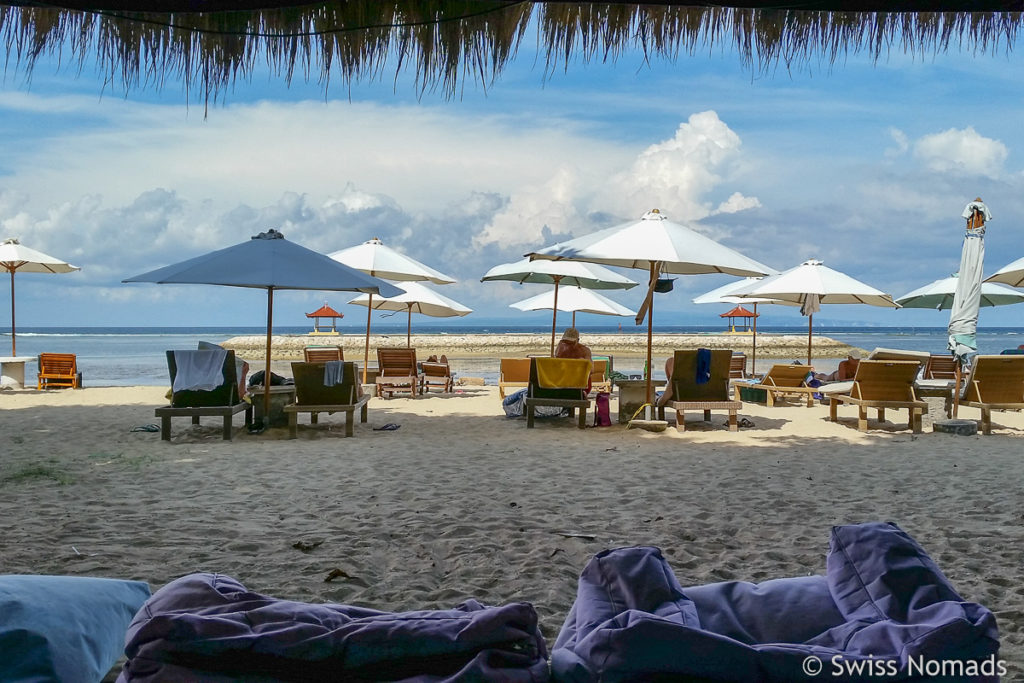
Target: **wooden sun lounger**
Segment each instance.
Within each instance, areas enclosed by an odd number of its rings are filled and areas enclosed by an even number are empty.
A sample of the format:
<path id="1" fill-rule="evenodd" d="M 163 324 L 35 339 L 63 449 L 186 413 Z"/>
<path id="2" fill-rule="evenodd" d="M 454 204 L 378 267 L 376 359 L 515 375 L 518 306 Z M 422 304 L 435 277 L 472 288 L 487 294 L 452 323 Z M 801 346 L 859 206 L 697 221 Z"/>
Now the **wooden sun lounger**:
<path id="1" fill-rule="evenodd" d="M 923 379 L 938 379 L 955 380 L 956 362 L 954 357 L 950 355 L 931 355 L 924 370 Z"/>
<path id="2" fill-rule="evenodd" d="M 344 356 L 342 347 L 338 346 L 308 346 L 304 348 L 304 359 L 306 363 L 317 362 L 344 361 Z"/>
<path id="3" fill-rule="evenodd" d="M 928 404 L 916 398 L 914 383 L 920 364 L 915 361 L 862 360 L 858 365 L 853 385 L 848 394 L 829 394 L 830 410 L 829 419 L 834 422 L 838 421 L 837 410 L 841 403 L 856 405 L 858 409 L 858 431 L 868 431 L 867 408 L 877 408 L 877 419 L 881 422 L 885 421 L 885 409 L 907 409 L 909 413 L 908 427 L 915 433 L 921 433 L 923 416 Z"/>
<path id="4" fill-rule="evenodd" d="M 420 363 L 421 381 L 421 385 L 420 390 L 423 395 L 429 393 L 431 387 L 439 387 L 442 393 L 448 393 L 452 391 L 454 387 L 454 381 L 448 359 L 443 354 L 438 362 L 427 361 Z"/>
<path id="5" fill-rule="evenodd" d="M 194 425 L 200 424 L 200 417 L 207 416 L 221 417 L 223 421 L 223 440 L 232 440 L 232 417 L 239 412 L 245 411 L 245 426 L 252 425 L 253 406 L 240 398 L 234 351 L 227 351 L 223 368 L 224 382 L 210 391 L 183 390 L 172 393 L 171 406 L 163 406 L 155 409 L 155 416 L 161 418 L 161 440 L 170 440 L 170 425 L 172 417 L 190 417 Z M 177 374 L 177 368 L 174 357 L 175 351 L 168 350 L 166 353 L 172 388 Z M 200 350 L 186 353 L 213 353 L 213 351 Z"/>
<path id="6" fill-rule="evenodd" d="M 975 357 L 967 386 L 967 391 L 960 405 L 979 408 L 981 412 L 980 428 L 983 434 L 991 434 L 991 410 L 1024 410 L 1024 355 L 980 355 Z"/>
<path id="7" fill-rule="evenodd" d="M 729 384 L 732 350 L 712 350 L 710 366 L 711 371 L 709 380 L 702 384 L 696 384 L 697 350 L 676 350 L 674 356 L 671 381 L 672 385 L 672 400 L 666 405 L 658 407 L 659 419 L 664 419 L 666 407 L 676 411 L 676 427 L 679 432 L 685 431 L 685 411 L 702 411 L 705 422 L 710 421 L 712 411 L 720 410 L 728 413 L 729 431 L 738 431 L 738 412 L 742 407 L 742 402 L 738 400 L 731 400 L 729 396 Z"/>
<path id="8" fill-rule="evenodd" d="M 781 397 L 794 396 L 802 397 L 805 401 L 807 407 L 811 407 L 814 401 L 813 394 L 820 391 L 819 388 L 807 386 L 806 379 L 809 374 L 814 372 L 813 367 L 805 365 L 797 365 L 775 364 L 759 383 L 748 385 L 753 388 L 766 390 L 766 405 L 771 408 Z"/>
<path id="9" fill-rule="evenodd" d="M 594 393 L 602 393 L 600 392 L 610 393 L 612 389 L 612 384 L 609 378 L 608 367 L 609 361 L 605 359 L 592 360 L 592 370 L 590 378 L 591 384 L 591 391 Z"/>
<path id="10" fill-rule="evenodd" d="M 38 357 L 38 367 L 37 390 L 59 387 L 81 388 L 81 374 L 77 370 L 76 354 L 50 353 L 40 353 Z"/>
<path id="11" fill-rule="evenodd" d="M 518 389 L 527 387 L 529 383 L 531 360 L 530 358 L 500 358 L 500 371 L 498 384 L 500 397 L 504 398 L 506 394 L 506 388 Z"/>
<path id="12" fill-rule="evenodd" d="M 729 372 L 730 379 L 747 379 L 747 374 L 746 367 L 747 363 L 747 359 L 746 355 L 733 353 L 731 357 Z"/>
<path id="13" fill-rule="evenodd" d="M 378 375 L 376 379 L 376 393 L 378 397 L 390 397 L 399 392 L 408 392 L 414 399 L 418 394 L 421 380 L 417 365 L 415 349 L 400 347 L 381 347 L 377 349 L 378 367 Z"/>
<path id="14" fill-rule="evenodd" d="M 360 421 L 365 423 L 367 419 L 369 395 L 359 396 L 359 371 L 357 365 L 351 362 L 345 363 L 342 372 L 342 383 L 327 387 L 324 383 L 326 362 L 292 362 L 292 368 L 295 385 L 295 402 L 285 406 L 284 411 L 288 416 L 289 438 L 297 439 L 298 413 L 310 413 L 310 424 L 318 424 L 318 414 L 324 412 L 330 414 L 341 412 L 346 413 L 345 437 L 354 437 L 354 422 L 356 409 L 360 410 Z"/>
<path id="15" fill-rule="evenodd" d="M 571 418 L 579 409 L 578 426 L 582 430 L 585 426 L 586 411 L 591 402 L 586 398 L 586 383 L 589 376 L 590 361 L 581 359 L 549 358 L 531 358 L 528 392 L 525 404 L 528 428 L 534 428 L 535 410 L 537 406 L 550 406 L 568 409 Z M 553 366 L 562 365 L 567 367 L 576 366 L 581 367 L 586 366 L 587 373 L 579 372 L 582 384 L 553 387 L 543 387 L 538 380 L 538 366 Z"/>

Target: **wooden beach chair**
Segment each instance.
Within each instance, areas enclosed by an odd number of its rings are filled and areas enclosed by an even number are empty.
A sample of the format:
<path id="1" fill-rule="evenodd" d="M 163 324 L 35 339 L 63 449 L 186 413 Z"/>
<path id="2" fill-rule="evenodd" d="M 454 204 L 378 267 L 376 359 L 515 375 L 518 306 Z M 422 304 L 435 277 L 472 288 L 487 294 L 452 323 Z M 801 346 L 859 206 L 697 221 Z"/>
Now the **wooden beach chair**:
<path id="1" fill-rule="evenodd" d="M 239 412 L 245 411 L 245 422 L 247 426 L 252 424 L 253 409 L 251 404 L 241 399 L 239 389 L 234 351 L 226 351 L 223 367 L 223 382 L 210 390 L 180 390 L 172 393 L 170 406 L 163 406 L 155 409 L 155 416 L 161 419 L 161 440 L 170 440 L 170 425 L 172 417 L 191 417 L 193 425 L 199 425 L 201 416 L 217 416 L 223 419 L 223 440 L 232 440 L 232 416 Z M 173 388 L 177 373 L 176 354 L 203 354 L 218 353 L 213 350 L 168 350 L 166 354 L 171 384 Z"/>
<path id="2" fill-rule="evenodd" d="M 425 394 L 429 392 L 431 387 L 439 387 L 442 393 L 448 393 L 452 391 L 454 387 L 454 380 L 449 363 L 445 355 L 442 355 L 439 361 L 426 361 L 420 364 L 421 380 L 421 393 Z"/>
<path id="3" fill-rule="evenodd" d="M 672 389 L 672 400 L 665 405 L 658 406 L 659 419 L 664 420 L 666 407 L 676 411 L 676 427 L 679 432 L 685 431 L 685 411 L 703 411 L 703 419 L 710 422 L 712 410 L 728 411 L 729 431 L 738 431 L 737 413 L 742 407 L 742 401 L 729 399 L 730 388 L 729 384 L 732 350 L 710 350 L 710 376 L 708 381 L 702 384 L 696 382 L 698 350 L 676 350 L 674 356 L 671 381 Z"/>
<path id="4" fill-rule="evenodd" d="M 967 381 L 967 390 L 960 405 L 979 408 L 981 412 L 980 428 L 983 434 L 991 434 L 991 410 L 1024 410 L 1024 355 L 980 355 L 975 357 L 970 375 Z"/>
<path id="5" fill-rule="evenodd" d="M 867 408 L 876 408 L 878 422 L 885 422 L 885 409 L 907 409 L 909 413 L 908 427 L 915 433 L 922 432 L 922 419 L 928 403 L 917 399 L 914 384 L 919 366 L 917 361 L 904 361 L 863 360 L 859 364 L 849 393 L 829 393 L 830 414 L 829 419 L 834 422 L 838 421 L 837 412 L 839 404 L 850 404 L 858 406 L 858 431 L 868 431 Z"/>
<path id="6" fill-rule="evenodd" d="M 52 353 L 40 353 L 38 359 L 37 390 L 59 387 L 81 388 L 81 374 L 77 369 L 76 354 Z"/>
<path id="7" fill-rule="evenodd" d="M 610 381 L 608 368 L 609 360 L 604 358 L 592 360 L 592 369 L 590 377 L 591 389 L 592 393 L 611 393 L 612 386 Z"/>
<path id="8" fill-rule="evenodd" d="M 344 356 L 342 347 L 338 346 L 308 346 L 304 348 L 304 359 L 306 363 L 337 361 L 344 361 Z"/>
<path id="9" fill-rule="evenodd" d="M 923 374 L 923 379 L 936 379 L 955 380 L 956 364 L 956 359 L 951 355 L 930 355 Z"/>
<path id="10" fill-rule="evenodd" d="M 418 394 L 420 383 L 420 375 L 418 370 L 415 349 L 402 347 L 379 347 L 377 351 L 378 365 L 378 375 L 375 381 L 377 397 L 382 397 L 386 394 L 389 398 L 398 392 L 409 393 L 414 399 Z"/>
<path id="11" fill-rule="evenodd" d="M 733 353 L 731 357 L 729 371 L 729 379 L 747 379 L 747 374 L 746 366 L 747 364 L 747 358 L 745 354 L 739 354 Z"/>
<path id="12" fill-rule="evenodd" d="M 346 417 L 345 428 L 345 436 L 351 438 L 354 434 L 355 410 L 360 410 L 360 421 L 365 423 L 367 418 L 369 395 L 360 395 L 359 367 L 353 362 L 342 363 L 341 382 L 330 386 L 325 385 L 325 373 L 327 362 L 292 362 L 292 367 L 295 389 L 295 401 L 284 407 L 284 412 L 288 415 L 289 435 L 291 439 L 297 439 L 298 413 L 310 413 L 310 424 L 317 425 L 319 413 L 332 414 L 336 412 L 344 412 Z"/>
<path id="13" fill-rule="evenodd" d="M 531 362 L 531 358 L 501 358 L 499 370 L 499 394 L 501 398 L 505 397 L 507 388 L 518 389 L 527 387 L 529 383 Z"/>
<path id="14" fill-rule="evenodd" d="M 775 364 L 759 383 L 750 385 L 751 388 L 766 390 L 766 405 L 770 407 L 783 397 L 797 396 L 803 398 L 807 407 L 811 407 L 814 401 L 813 394 L 819 392 L 819 388 L 806 386 L 806 378 L 814 372 L 813 367 L 805 365 L 797 365 Z"/>
<path id="15" fill-rule="evenodd" d="M 915 393 L 918 398 L 934 397 L 943 399 L 946 416 L 951 417 L 952 411 L 954 387 L 952 373 L 945 377 L 928 377 L 927 368 L 932 358 L 946 360 L 941 356 L 933 356 L 927 352 L 895 349 L 877 348 L 868 356 L 868 360 L 904 360 L 917 362 L 919 367 L 918 375 L 915 381 Z M 844 389 L 841 393 L 848 393 Z"/>
<path id="16" fill-rule="evenodd" d="M 535 410 L 538 406 L 550 406 L 568 409 L 570 418 L 579 410 L 578 427 L 582 430 L 585 426 L 586 411 L 591 402 L 586 398 L 587 386 L 591 370 L 591 362 L 584 359 L 572 359 L 540 357 L 531 359 L 527 398 L 525 402 L 528 428 L 534 428 Z"/>

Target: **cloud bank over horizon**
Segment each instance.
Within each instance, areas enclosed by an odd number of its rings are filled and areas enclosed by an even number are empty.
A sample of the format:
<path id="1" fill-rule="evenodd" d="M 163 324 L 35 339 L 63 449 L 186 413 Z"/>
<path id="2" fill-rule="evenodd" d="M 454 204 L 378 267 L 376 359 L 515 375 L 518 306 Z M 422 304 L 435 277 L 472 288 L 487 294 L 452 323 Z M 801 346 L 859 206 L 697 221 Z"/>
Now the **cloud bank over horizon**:
<path id="1" fill-rule="evenodd" d="M 452 108 L 398 105 L 266 101 L 228 106 L 200 122 L 177 106 L 128 102 L 99 105 L 89 98 L 0 92 L 0 117 L 27 112 L 40 117 L 88 119 L 88 125 L 59 127 L 15 148 L 0 164 L 0 236 L 10 236 L 83 267 L 74 277 L 19 280 L 19 325 L 56 324 L 37 312 L 31 302 L 56 294 L 82 304 L 80 317 L 62 324 L 193 324 L 196 316 L 216 323 L 216 301 L 182 310 L 187 295 L 170 288 L 119 284 L 123 278 L 237 242 L 272 226 L 311 249 L 329 253 L 374 237 L 460 279 L 443 293 L 493 317 L 517 317 L 507 304 L 537 292 L 536 288 L 475 284 L 487 269 L 554 241 L 608 227 L 655 208 L 760 261 L 782 270 L 812 256 L 895 295 L 945 275 L 959 260 L 959 211 L 979 191 L 998 217 L 1024 214 L 1012 144 L 969 123 L 911 134 L 901 125 L 877 126 L 873 155 L 835 159 L 826 144 L 796 150 L 741 130 L 714 109 L 683 112 L 659 140 L 618 139 L 556 114 L 526 121 L 511 111 L 485 117 Z M 695 310 L 688 300 L 728 279 L 685 278 L 659 308 L 670 314 Z M 323 293 L 288 295 L 295 301 L 322 300 Z M 993 236 L 1015 243 L 996 221 Z M 643 294 L 612 296 L 629 306 Z M 352 298 L 340 293 L 330 298 L 340 304 Z M 259 322 L 247 311 L 236 318 Z M 161 314 L 132 314 L 160 307 Z"/>

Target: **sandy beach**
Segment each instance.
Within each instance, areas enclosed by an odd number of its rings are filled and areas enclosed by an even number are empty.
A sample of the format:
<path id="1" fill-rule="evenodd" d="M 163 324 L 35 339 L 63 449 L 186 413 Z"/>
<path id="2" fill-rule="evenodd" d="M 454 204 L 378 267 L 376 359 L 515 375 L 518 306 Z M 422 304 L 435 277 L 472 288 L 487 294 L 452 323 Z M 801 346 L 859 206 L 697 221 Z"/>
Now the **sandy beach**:
<path id="1" fill-rule="evenodd" d="M 357 424 L 354 438 L 343 439 L 342 416 L 323 417 L 316 428 L 304 417 L 297 441 L 289 441 L 283 427 L 250 436 L 236 415 L 234 441 L 221 441 L 218 420 L 210 418 L 194 428 L 186 418 L 173 421 L 171 442 L 131 428 L 154 422 L 153 408 L 163 402 L 163 387 L 0 392 L 0 424 L 6 446 L 0 466 L 0 508 L 7 530 L 0 538 L 0 572 L 46 573 L 145 579 L 155 589 L 190 571 L 215 571 L 233 576 L 255 591 L 293 600 L 339 602 L 392 610 L 450 607 L 470 597 L 492 604 L 526 600 L 536 605 L 550 645 L 575 596 L 577 576 L 593 553 L 609 547 L 644 544 L 661 546 L 683 586 L 728 580 L 755 581 L 823 572 L 830 525 L 876 520 L 895 521 L 924 545 L 964 598 L 987 605 L 997 616 L 1010 681 L 1024 677 L 1024 593 L 1019 580 L 1024 533 L 1019 485 L 1024 414 L 996 413 L 993 436 L 960 437 L 931 432 L 935 404 L 920 436 L 907 432 L 901 411 L 884 428 L 858 433 L 853 409 L 840 410 L 840 423 L 829 423 L 826 406 L 769 408 L 747 403 L 741 413 L 755 425 L 730 434 L 721 416 L 660 434 L 614 427 L 578 430 L 567 420 L 542 421 L 535 430 L 503 416 L 495 387 L 461 387 L 454 395 L 371 400 L 368 424 Z M 373 431 L 387 422 L 401 425 L 396 431 Z M 977 417 L 977 410 L 964 408 L 961 417 Z"/>

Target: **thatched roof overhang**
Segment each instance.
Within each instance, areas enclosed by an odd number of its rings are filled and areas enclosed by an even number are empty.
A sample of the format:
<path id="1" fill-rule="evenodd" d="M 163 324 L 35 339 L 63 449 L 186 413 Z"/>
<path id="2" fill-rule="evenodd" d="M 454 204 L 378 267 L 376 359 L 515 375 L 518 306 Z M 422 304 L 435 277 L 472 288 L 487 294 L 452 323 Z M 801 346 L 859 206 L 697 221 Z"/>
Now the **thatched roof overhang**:
<path id="1" fill-rule="evenodd" d="M 333 78 L 348 83 L 381 75 L 389 63 L 394 71 L 414 70 L 419 88 L 454 96 L 465 80 L 489 84 L 515 55 L 529 25 L 536 26 L 549 71 L 577 62 L 612 61 L 628 49 L 669 60 L 716 45 L 732 45 L 747 66 L 764 69 L 834 61 L 844 55 L 862 53 L 876 59 L 893 51 L 935 55 L 951 49 L 974 53 L 1011 49 L 1024 18 L 1024 0 L 842 0 L 697 2 L 686 5 L 655 1 L 647 3 L 489 0 L 337 0 L 312 4 L 290 0 L 77 0 L 50 3 L 21 0 L 0 1 L 0 35 L 7 52 L 7 63 L 27 72 L 46 54 L 94 62 L 108 84 L 125 88 L 158 87 L 178 78 L 187 90 L 212 100 L 265 63 L 272 73 L 289 81 L 296 75 L 328 85 Z"/>

